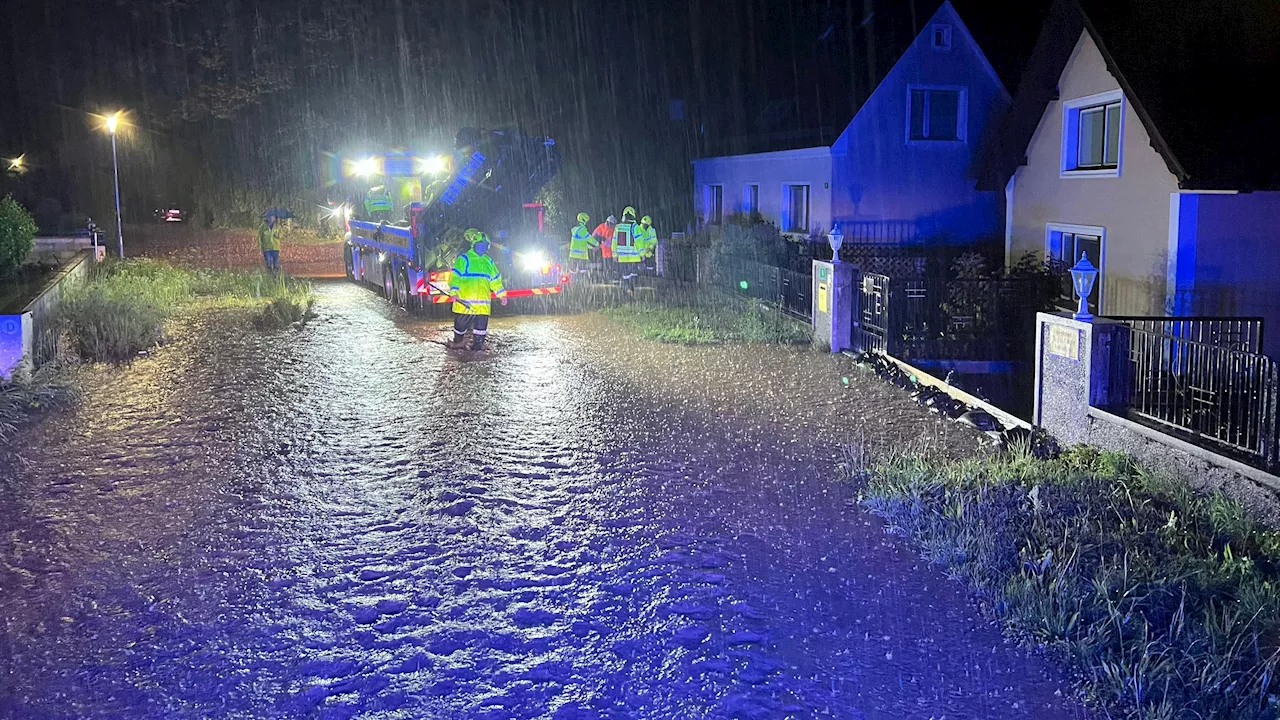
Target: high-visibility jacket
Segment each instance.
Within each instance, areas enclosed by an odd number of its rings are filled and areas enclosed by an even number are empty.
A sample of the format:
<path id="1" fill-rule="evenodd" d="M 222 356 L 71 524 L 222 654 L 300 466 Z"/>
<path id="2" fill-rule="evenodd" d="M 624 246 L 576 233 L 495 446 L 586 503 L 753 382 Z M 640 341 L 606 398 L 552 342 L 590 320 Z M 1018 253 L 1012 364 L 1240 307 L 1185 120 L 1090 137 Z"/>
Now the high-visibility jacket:
<path id="1" fill-rule="evenodd" d="M 628 221 L 623 221 L 615 226 L 613 240 L 613 253 L 619 263 L 637 263 L 641 261 L 640 250 L 637 244 L 636 232 L 639 228 L 638 224 Z"/>
<path id="2" fill-rule="evenodd" d="M 366 197 L 364 204 L 367 213 L 372 214 L 376 212 L 390 212 L 394 208 L 392 200 L 389 194 L 371 194 Z"/>
<path id="3" fill-rule="evenodd" d="M 569 257 L 575 259 L 589 259 L 589 247 L 599 247 L 599 242 L 586 227 L 585 224 L 578 224 L 572 231 Z"/>
<path id="4" fill-rule="evenodd" d="M 647 227 L 642 224 L 636 226 L 635 236 L 636 240 L 636 244 L 642 257 L 648 257 L 653 255 L 656 249 L 657 243 L 657 236 L 655 231 L 651 225 Z"/>
<path id="5" fill-rule="evenodd" d="M 279 232 L 279 226 L 271 227 L 264 222 L 260 226 L 258 232 L 258 240 L 261 251 L 279 251 L 281 247 Z"/>
<path id="6" fill-rule="evenodd" d="M 597 226 L 593 232 L 593 236 L 599 240 L 602 253 L 602 257 L 607 259 L 612 257 L 612 245 L 615 229 L 606 222 L 602 222 Z"/>
<path id="7" fill-rule="evenodd" d="M 473 248 L 456 258 L 452 268 L 450 292 L 456 299 L 451 310 L 458 314 L 481 315 L 491 315 L 491 297 L 504 298 L 506 293 L 501 276 L 492 259 L 487 256 L 476 253 Z"/>

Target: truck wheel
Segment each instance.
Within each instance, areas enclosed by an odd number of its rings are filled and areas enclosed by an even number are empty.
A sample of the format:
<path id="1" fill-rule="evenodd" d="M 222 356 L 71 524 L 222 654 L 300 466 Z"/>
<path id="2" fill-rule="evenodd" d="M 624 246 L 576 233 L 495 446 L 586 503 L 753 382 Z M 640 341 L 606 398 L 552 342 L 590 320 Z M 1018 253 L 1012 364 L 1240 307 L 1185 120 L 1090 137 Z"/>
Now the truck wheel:
<path id="1" fill-rule="evenodd" d="M 403 308 L 407 310 L 413 310 L 412 304 L 414 297 L 410 292 L 409 278 L 406 269 L 401 268 L 396 276 L 397 286 L 397 296 L 398 304 Z"/>
<path id="2" fill-rule="evenodd" d="M 345 258 L 345 268 L 348 281 L 355 281 L 355 271 L 353 255 L 353 247 L 345 245 L 343 251 Z"/>
<path id="3" fill-rule="evenodd" d="M 393 267 L 390 262 L 383 265 L 383 285 L 384 297 L 390 301 L 395 302 L 394 271 Z"/>

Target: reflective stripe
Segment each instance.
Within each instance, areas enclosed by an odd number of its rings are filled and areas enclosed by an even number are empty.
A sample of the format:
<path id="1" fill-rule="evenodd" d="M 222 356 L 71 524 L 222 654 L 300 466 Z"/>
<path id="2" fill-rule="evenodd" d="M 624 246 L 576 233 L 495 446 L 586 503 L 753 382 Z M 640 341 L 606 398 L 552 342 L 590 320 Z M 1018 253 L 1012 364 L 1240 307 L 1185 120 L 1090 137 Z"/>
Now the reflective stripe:
<path id="1" fill-rule="evenodd" d="M 472 332 L 474 336 L 482 336 L 487 335 L 487 329 L 473 329 Z"/>

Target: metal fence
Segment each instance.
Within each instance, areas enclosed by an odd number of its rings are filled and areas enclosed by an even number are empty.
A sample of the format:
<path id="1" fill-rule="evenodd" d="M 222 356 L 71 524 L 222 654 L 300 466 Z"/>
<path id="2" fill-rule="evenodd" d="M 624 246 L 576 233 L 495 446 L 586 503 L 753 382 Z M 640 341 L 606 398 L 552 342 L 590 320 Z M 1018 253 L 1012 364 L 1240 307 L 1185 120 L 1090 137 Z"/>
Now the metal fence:
<path id="1" fill-rule="evenodd" d="M 1242 454 L 1246 460 L 1266 470 L 1276 470 L 1278 435 L 1277 411 L 1280 400 L 1280 365 L 1260 353 L 1263 322 L 1257 318 L 1122 318 L 1130 328 L 1129 347 L 1130 372 L 1127 407 L 1129 414 L 1151 421 L 1193 441 Z"/>
<path id="2" fill-rule="evenodd" d="M 812 278 L 810 274 L 746 260 L 735 260 L 716 267 L 715 277 L 722 286 L 734 292 L 763 301 L 776 304 L 784 313 L 803 320 L 812 320 L 812 307 L 811 302 Z"/>

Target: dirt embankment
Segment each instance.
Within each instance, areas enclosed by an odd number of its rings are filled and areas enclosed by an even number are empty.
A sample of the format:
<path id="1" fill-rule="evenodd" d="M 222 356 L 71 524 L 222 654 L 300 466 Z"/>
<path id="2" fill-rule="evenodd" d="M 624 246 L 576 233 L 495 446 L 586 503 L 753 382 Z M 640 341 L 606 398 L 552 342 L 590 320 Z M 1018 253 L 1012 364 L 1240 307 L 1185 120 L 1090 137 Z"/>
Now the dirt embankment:
<path id="1" fill-rule="evenodd" d="M 263 259 L 253 230 L 207 229 L 179 223 L 157 224 L 132 226 L 124 231 L 127 256 L 140 256 L 163 260 L 186 266 L 219 269 L 251 269 L 263 266 Z M 286 273 L 300 277 L 342 277 L 345 271 L 339 242 L 323 243 L 294 241 L 287 237 L 282 241 L 281 263 Z"/>

